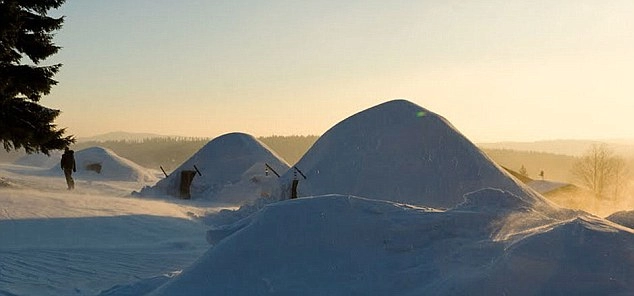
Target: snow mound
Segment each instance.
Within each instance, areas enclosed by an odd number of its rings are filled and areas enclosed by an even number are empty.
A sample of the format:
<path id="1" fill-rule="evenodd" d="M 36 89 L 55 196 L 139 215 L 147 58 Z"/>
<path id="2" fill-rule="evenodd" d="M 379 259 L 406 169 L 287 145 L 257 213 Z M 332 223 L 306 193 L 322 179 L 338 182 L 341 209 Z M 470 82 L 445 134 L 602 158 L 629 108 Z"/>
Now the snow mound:
<path id="1" fill-rule="evenodd" d="M 143 196 L 157 196 L 168 195 L 180 197 L 181 171 L 199 171 L 193 179 L 190 188 L 191 198 L 204 198 L 227 203 L 241 203 L 270 195 L 274 188 L 278 186 L 278 178 L 273 171 L 267 169 L 266 165 L 270 166 L 276 173 L 281 174 L 288 170 L 288 164 L 273 152 L 265 145 L 252 136 L 242 133 L 229 133 L 213 139 L 180 166 L 166 178 L 161 180 L 154 187 L 145 187 L 138 195 Z"/>
<path id="2" fill-rule="evenodd" d="M 451 210 L 464 211 L 470 211 L 500 213 L 510 211 L 526 210 L 531 208 L 531 204 L 525 201 L 517 195 L 498 189 L 490 188 L 486 188 L 465 195 L 465 200 Z"/>
<path id="3" fill-rule="evenodd" d="M 253 215 L 221 230 L 214 246 L 178 276 L 156 290 L 152 295 L 447 295 L 584 295 L 612 294 L 626 295 L 634 292 L 634 234 L 609 222 L 596 218 L 581 217 L 564 221 L 547 218 L 536 212 L 527 212 L 524 203 L 503 192 L 485 190 L 473 194 L 469 200 L 476 201 L 485 195 L 498 203 L 486 210 L 470 202 L 451 210 L 441 211 L 419 208 L 391 202 L 339 195 L 309 197 L 269 204 Z M 498 240 L 496 235 L 506 218 L 518 213 L 534 227 L 524 229 L 511 240 Z"/>
<path id="4" fill-rule="evenodd" d="M 156 181 L 156 176 L 147 169 L 142 167 L 130 160 L 122 157 L 118 155 L 109 149 L 101 147 L 92 147 L 77 151 L 74 154 L 77 171 L 74 175 L 77 179 L 90 180 L 125 181 L 142 182 L 151 182 Z M 47 173 L 51 175 L 57 175 L 64 176 L 60 166 L 60 159 L 58 159 L 55 165 L 49 169 Z"/>
<path id="5" fill-rule="evenodd" d="M 634 211 L 620 211 L 615 213 L 614 213 L 607 217 L 605 219 L 621 225 L 634 229 Z"/>
<path id="6" fill-rule="evenodd" d="M 570 186 L 572 185 L 568 183 L 559 182 L 544 180 L 533 180 L 527 183 L 527 185 L 533 189 L 541 194 L 544 194 Z"/>
<path id="7" fill-rule="evenodd" d="M 503 289 L 510 295 L 634 295 L 634 251 L 631 247 L 634 243 L 634 231 L 596 217 L 582 215 L 526 237 L 508 248 L 488 270 L 489 276 L 463 285 L 468 289 L 476 289 L 484 295 L 492 295 Z M 508 279 L 505 284 L 495 279 Z"/>
<path id="8" fill-rule="evenodd" d="M 308 196 L 330 194 L 345 194 L 439 208 L 450 208 L 462 202 L 464 194 L 484 188 L 500 188 L 536 204 L 549 204 L 541 196 L 506 173 L 442 117 L 406 100 L 393 100 L 358 113 L 340 122 L 325 133 L 296 164 L 298 170 L 291 170 L 284 175 L 282 181 L 286 188 L 279 194 L 284 198 L 289 197 L 291 179 L 299 179 L 298 196 Z"/>

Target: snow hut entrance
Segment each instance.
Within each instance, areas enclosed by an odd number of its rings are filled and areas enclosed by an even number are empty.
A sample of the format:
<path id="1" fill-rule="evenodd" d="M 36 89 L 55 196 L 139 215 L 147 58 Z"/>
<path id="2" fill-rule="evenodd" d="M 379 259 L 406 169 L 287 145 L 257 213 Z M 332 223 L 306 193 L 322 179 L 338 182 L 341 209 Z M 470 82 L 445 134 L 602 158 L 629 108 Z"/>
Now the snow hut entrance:
<path id="1" fill-rule="evenodd" d="M 299 181 L 297 179 L 293 179 L 295 180 L 292 180 L 291 191 L 291 199 L 296 199 L 298 197 L 297 194 L 297 189 Z"/>
<path id="2" fill-rule="evenodd" d="M 101 173 L 102 167 L 101 163 L 89 163 L 91 164 L 87 164 L 85 167 L 86 170 L 91 171 L 97 172 L 99 174 Z"/>
<path id="3" fill-rule="evenodd" d="M 196 171 L 184 170 L 185 171 L 181 171 L 180 190 L 180 198 L 185 199 L 189 199 L 191 198 L 190 187 L 196 173 Z"/>

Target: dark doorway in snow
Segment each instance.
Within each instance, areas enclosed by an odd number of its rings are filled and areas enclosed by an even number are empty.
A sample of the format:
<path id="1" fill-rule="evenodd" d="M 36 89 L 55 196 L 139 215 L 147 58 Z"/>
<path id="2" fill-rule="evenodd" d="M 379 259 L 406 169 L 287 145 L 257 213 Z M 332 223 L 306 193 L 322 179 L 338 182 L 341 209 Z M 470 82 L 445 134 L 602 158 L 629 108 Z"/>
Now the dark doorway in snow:
<path id="1" fill-rule="evenodd" d="M 85 166 L 85 170 L 97 172 L 99 174 L 101 173 L 102 167 L 101 163 L 92 163 Z"/>
<path id="2" fill-rule="evenodd" d="M 292 180 L 291 191 L 291 199 L 294 199 L 298 197 L 297 194 L 297 189 L 299 181 L 297 179 L 293 179 L 295 180 Z"/>
<path id="3" fill-rule="evenodd" d="M 187 170 L 183 170 L 185 171 L 181 171 L 180 194 L 180 198 L 185 199 L 189 199 L 191 198 L 190 187 L 193 180 L 197 172 L 195 171 Z"/>

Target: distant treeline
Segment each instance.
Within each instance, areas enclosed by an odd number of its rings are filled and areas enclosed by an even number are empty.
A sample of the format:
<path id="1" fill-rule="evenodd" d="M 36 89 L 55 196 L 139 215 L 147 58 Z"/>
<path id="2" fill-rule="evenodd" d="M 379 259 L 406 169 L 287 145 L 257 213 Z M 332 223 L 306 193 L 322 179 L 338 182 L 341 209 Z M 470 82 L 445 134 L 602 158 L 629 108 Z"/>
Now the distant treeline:
<path id="1" fill-rule="evenodd" d="M 207 138 L 177 137 L 163 137 L 138 140 L 125 140 L 94 142 L 81 142 L 75 145 L 74 149 L 79 150 L 93 146 L 99 146 L 111 149 L 120 156 L 127 158 L 145 167 L 157 169 L 161 166 L 168 172 L 175 169 L 211 140 Z M 529 177 L 536 179 L 540 178 L 539 174 L 543 170 L 546 179 L 568 182 L 573 180 L 570 169 L 577 158 L 570 156 L 539 152 L 533 152 L 504 149 L 484 149 L 485 153 L 500 165 L 517 172 L 524 166 Z M 291 165 L 295 164 L 317 140 L 319 136 L 275 136 L 259 137 L 258 139 Z"/>
<path id="2" fill-rule="evenodd" d="M 160 166 L 169 171 L 173 170 L 190 157 L 210 140 L 206 138 L 180 137 L 159 137 L 157 138 L 150 138 L 139 140 L 127 140 L 95 141 L 79 142 L 73 146 L 74 151 L 81 150 L 89 147 L 98 146 L 110 149 L 120 156 L 131 160 L 142 166 L 158 170 Z"/>
<path id="3" fill-rule="evenodd" d="M 317 140 L 320 136 L 309 135 L 311 136 L 278 136 L 260 137 L 259 140 L 265 144 L 291 165 L 296 164 L 299 160 L 310 148 Z"/>
<path id="4" fill-rule="evenodd" d="M 110 149 L 120 156 L 131 160 L 145 167 L 149 168 L 158 169 L 161 165 L 166 171 L 170 171 L 176 168 L 204 146 L 212 139 L 206 138 L 182 137 L 161 137 L 138 140 L 90 141 L 77 143 L 72 149 L 79 150 L 94 146 L 98 146 Z M 296 163 L 302 156 L 318 138 L 318 136 L 270 136 L 257 138 L 291 165 Z"/>
<path id="5" fill-rule="evenodd" d="M 179 137 L 158 137 L 138 140 L 96 141 L 79 142 L 72 147 L 75 151 L 94 146 L 99 146 L 111 149 L 117 154 L 133 161 L 145 167 L 158 170 L 161 165 L 168 173 L 176 168 L 211 140 L 207 138 Z M 526 169 L 528 177 L 535 179 L 540 179 L 539 173 L 543 170 L 545 179 L 567 182 L 574 181 L 570 170 L 577 157 L 549 153 L 521 151 L 506 149 L 484 149 L 485 153 L 498 164 L 512 170 L 519 172 L 522 166 Z M 317 140 L 318 136 L 277 136 L 259 137 L 258 139 L 291 165 L 295 164 Z M 8 153 L 0 151 L 0 162 L 12 162 L 19 157 L 23 156 L 24 152 L 14 152 Z"/>

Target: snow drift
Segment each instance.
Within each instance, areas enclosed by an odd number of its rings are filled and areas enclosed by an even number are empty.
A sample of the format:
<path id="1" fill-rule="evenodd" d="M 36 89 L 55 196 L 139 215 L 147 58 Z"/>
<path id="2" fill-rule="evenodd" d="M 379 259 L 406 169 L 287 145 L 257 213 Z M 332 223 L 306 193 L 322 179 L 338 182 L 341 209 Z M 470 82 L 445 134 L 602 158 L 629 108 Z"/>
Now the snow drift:
<path id="1" fill-rule="evenodd" d="M 463 201 L 463 194 L 488 187 L 504 189 L 534 203 L 548 204 L 539 194 L 521 184 L 500 168 L 442 117 L 406 100 L 393 100 L 358 113 L 340 122 L 325 133 L 295 165 L 299 171 L 289 170 L 282 178 L 287 189 L 280 194 L 287 198 L 291 178 L 299 179 L 298 196 L 333 194 L 351 195 L 433 207 L 450 208 Z"/>
<path id="2" fill-rule="evenodd" d="M 181 180 L 181 172 L 199 170 L 202 175 L 196 175 L 192 181 L 190 190 L 192 198 L 203 198 L 221 202 L 238 203 L 270 195 L 273 189 L 278 186 L 278 178 L 273 171 L 267 170 L 267 163 L 277 174 L 282 174 L 289 168 L 288 164 L 262 143 L 250 135 L 242 133 L 230 133 L 218 137 L 212 140 L 181 165 L 166 178 L 161 180 L 154 186 L 144 188 L 138 195 L 143 196 L 153 196 L 170 195 L 178 197 L 180 195 L 179 188 Z"/>
<path id="3" fill-rule="evenodd" d="M 209 248 L 204 236 L 208 228 L 194 216 L 214 209 L 193 207 L 165 201 L 130 198 L 125 196 L 139 187 L 139 182 L 95 181 L 89 186 L 84 182 L 73 191 L 68 191 L 63 184 L 63 177 L 34 174 L 46 171 L 7 164 L 0 164 L 0 241 L 0 295 L 96 295 L 108 288 L 181 269 L 191 264 Z M 136 292 L 128 295 L 142 295 L 140 286 L 135 286 Z M 10 187 L 2 187 L 3 180 L 10 182 Z"/>
<path id="4" fill-rule="evenodd" d="M 267 205 L 264 209 L 245 219 L 221 229 L 209 231 L 211 236 L 219 235 L 217 244 L 186 270 L 156 291 L 153 295 L 447 295 L 567 295 L 634 294 L 634 232 L 601 219 L 584 216 L 563 220 L 548 218 L 533 209 L 532 205 L 509 192 L 495 189 L 486 189 L 468 195 L 465 202 L 451 210 L 441 211 L 389 202 L 342 195 L 330 195 L 295 199 Z"/>
<path id="5" fill-rule="evenodd" d="M 90 180 L 126 181 L 141 182 L 151 182 L 156 181 L 156 176 L 147 169 L 139 165 L 128 159 L 121 157 L 109 149 L 101 147 L 91 147 L 74 152 L 77 171 L 74 175 L 77 179 Z M 46 174 L 53 175 L 57 175 L 64 176 L 59 164 L 61 155 L 55 165 L 48 170 Z"/>

